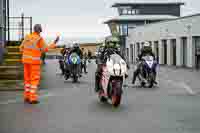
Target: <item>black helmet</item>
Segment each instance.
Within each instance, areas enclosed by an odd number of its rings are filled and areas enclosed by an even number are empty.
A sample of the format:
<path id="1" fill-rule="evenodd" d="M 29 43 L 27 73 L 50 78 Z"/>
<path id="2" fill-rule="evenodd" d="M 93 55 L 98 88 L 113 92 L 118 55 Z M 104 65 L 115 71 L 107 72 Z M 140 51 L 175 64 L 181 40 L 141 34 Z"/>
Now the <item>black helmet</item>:
<path id="1" fill-rule="evenodd" d="M 35 24 L 34 27 L 34 32 L 38 32 L 38 33 L 42 32 L 42 28 L 41 24 Z"/>
<path id="2" fill-rule="evenodd" d="M 79 44 L 78 43 L 74 43 L 73 46 L 73 48 L 79 48 Z"/>

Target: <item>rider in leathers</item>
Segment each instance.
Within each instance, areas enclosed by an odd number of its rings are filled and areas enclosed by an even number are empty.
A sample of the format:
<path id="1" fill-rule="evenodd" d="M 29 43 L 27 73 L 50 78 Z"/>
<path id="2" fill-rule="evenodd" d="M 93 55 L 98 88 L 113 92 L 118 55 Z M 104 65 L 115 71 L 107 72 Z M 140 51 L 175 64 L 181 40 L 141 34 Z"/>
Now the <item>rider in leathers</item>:
<path id="1" fill-rule="evenodd" d="M 72 50 L 69 52 L 69 55 L 72 55 L 70 54 L 74 52 L 78 54 L 79 57 L 80 55 L 81 60 L 83 55 L 83 54 L 78 43 L 75 43 L 73 46 Z"/>
<path id="2" fill-rule="evenodd" d="M 146 56 L 147 55 L 153 56 L 153 57 L 155 61 L 155 54 L 154 54 L 150 45 L 147 41 L 144 45 L 144 46 L 141 50 L 141 54 L 138 55 L 139 62 L 137 66 L 137 68 L 133 74 L 133 77 L 132 84 L 135 84 L 136 79 L 139 74 L 141 65 L 142 65 L 142 57 Z M 156 76 L 157 74 L 156 69 L 154 70 L 155 76 L 155 83 L 157 84 L 156 80 Z"/>
<path id="3" fill-rule="evenodd" d="M 120 51 L 118 42 L 119 44 L 119 41 L 115 38 L 113 38 L 113 39 L 106 42 L 103 47 L 102 51 L 99 51 L 101 54 L 98 59 L 97 64 L 97 69 L 95 75 L 95 91 L 97 92 L 101 89 L 99 84 L 100 82 L 100 81 L 102 74 L 102 67 L 106 62 L 110 55 L 115 53 L 119 55 L 124 59 L 121 54 Z"/>
<path id="4" fill-rule="evenodd" d="M 70 50 L 69 55 L 73 54 L 71 53 L 76 53 L 80 58 L 82 61 L 83 54 L 78 43 L 74 43 L 73 46 L 72 50 Z M 80 70 L 80 76 L 79 74 L 80 78 L 82 76 L 81 73 L 81 67 L 80 65 L 79 72 Z"/>

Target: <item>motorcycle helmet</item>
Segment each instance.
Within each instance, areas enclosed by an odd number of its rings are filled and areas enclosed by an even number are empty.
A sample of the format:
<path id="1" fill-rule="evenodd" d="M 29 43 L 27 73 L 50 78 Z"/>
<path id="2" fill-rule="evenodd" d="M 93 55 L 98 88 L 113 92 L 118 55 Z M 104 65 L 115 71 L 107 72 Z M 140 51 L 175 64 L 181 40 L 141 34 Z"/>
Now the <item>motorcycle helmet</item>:
<path id="1" fill-rule="evenodd" d="M 42 28 L 41 24 L 35 24 L 33 30 L 34 28 L 34 32 L 41 33 L 42 32 Z"/>
<path id="2" fill-rule="evenodd" d="M 118 48 L 119 40 L 117 37 L 110 37 L 109 39 L 108 37 L 107 44 L 108 42 L 108 47 L 111 48 Z"/>
<path id="3" fill-rule="evenodd" d="M 150 46 L 149 42 L 145 42 L 144 45 L 144 47 L 150 47 Z"/>
<path id="4" fill-rule="evenodd" d="M 73 46 L 73 48 L 79 48 L 79 44 L 78 43 L 74 43 Z"/>
<path id="5" fill-rule="evenodd" d="M 71 48 L 70 45 L 65 45 L 66 47 L 64 48 L 69 49 Z"/>
<path id="6" fill-rule="evenodd" d="M 147 51 L 152 51 L 152 48 L 149 42 L 145 42 L 143 46 L 143 49 Z"/>

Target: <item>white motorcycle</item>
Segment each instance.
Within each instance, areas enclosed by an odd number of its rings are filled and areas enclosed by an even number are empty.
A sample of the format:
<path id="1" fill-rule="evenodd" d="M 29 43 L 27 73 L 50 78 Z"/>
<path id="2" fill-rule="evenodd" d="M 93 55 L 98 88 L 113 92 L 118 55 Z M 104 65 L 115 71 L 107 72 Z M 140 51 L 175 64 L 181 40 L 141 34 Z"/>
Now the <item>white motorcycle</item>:
<path id="1" fill-rule="evenodd" d="M 138 76 L 140 83 L 142 87 L 145 87 L 146 83 L 150 89 L 151 88 L 152 88 L 155 82 L 155 76 L 156 76 L 154 72 L 156 68 L 157 64 L 155 60 L 154 62 L 153 56 L 148 56 L 150 55 L 142 57 L 142 66 L 140 67 L 140 71 Z"/>
<path id="2" fill-rule="evenodd" d="M 124 81 L 125 81 L 125 74 L 127 74 L 127 65 L 125 61 L 117 54 L 112 54 L 107 60 L 105 65 L 103 66 L 102 71 L 102 75 L 100 81 L 100 87 L 101 89 L 98 94 L 100 101 L 103 102 L 107 101 L 109 99 L 111 100 L 112 104 L 114 107 L 118 107 L 120 105 L 121 101 L 122 94 Z"/>

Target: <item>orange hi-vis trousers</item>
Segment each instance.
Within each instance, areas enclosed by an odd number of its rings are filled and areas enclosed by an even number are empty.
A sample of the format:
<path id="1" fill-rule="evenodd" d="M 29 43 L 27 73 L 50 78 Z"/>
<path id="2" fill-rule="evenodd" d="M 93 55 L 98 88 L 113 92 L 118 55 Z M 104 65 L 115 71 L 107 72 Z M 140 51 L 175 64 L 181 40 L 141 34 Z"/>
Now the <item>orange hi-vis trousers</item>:
<path id="1" fill-rule="evenodd" d="M 40 81 L 40 64 L 34 65 L 36 64 L 28 64 L 24 63 L 24 90 L 25 88 L 24 93 L 25 99 L 28 99 L 30 101 L 37 101 L 38 99 L 38 88 Z"/>

